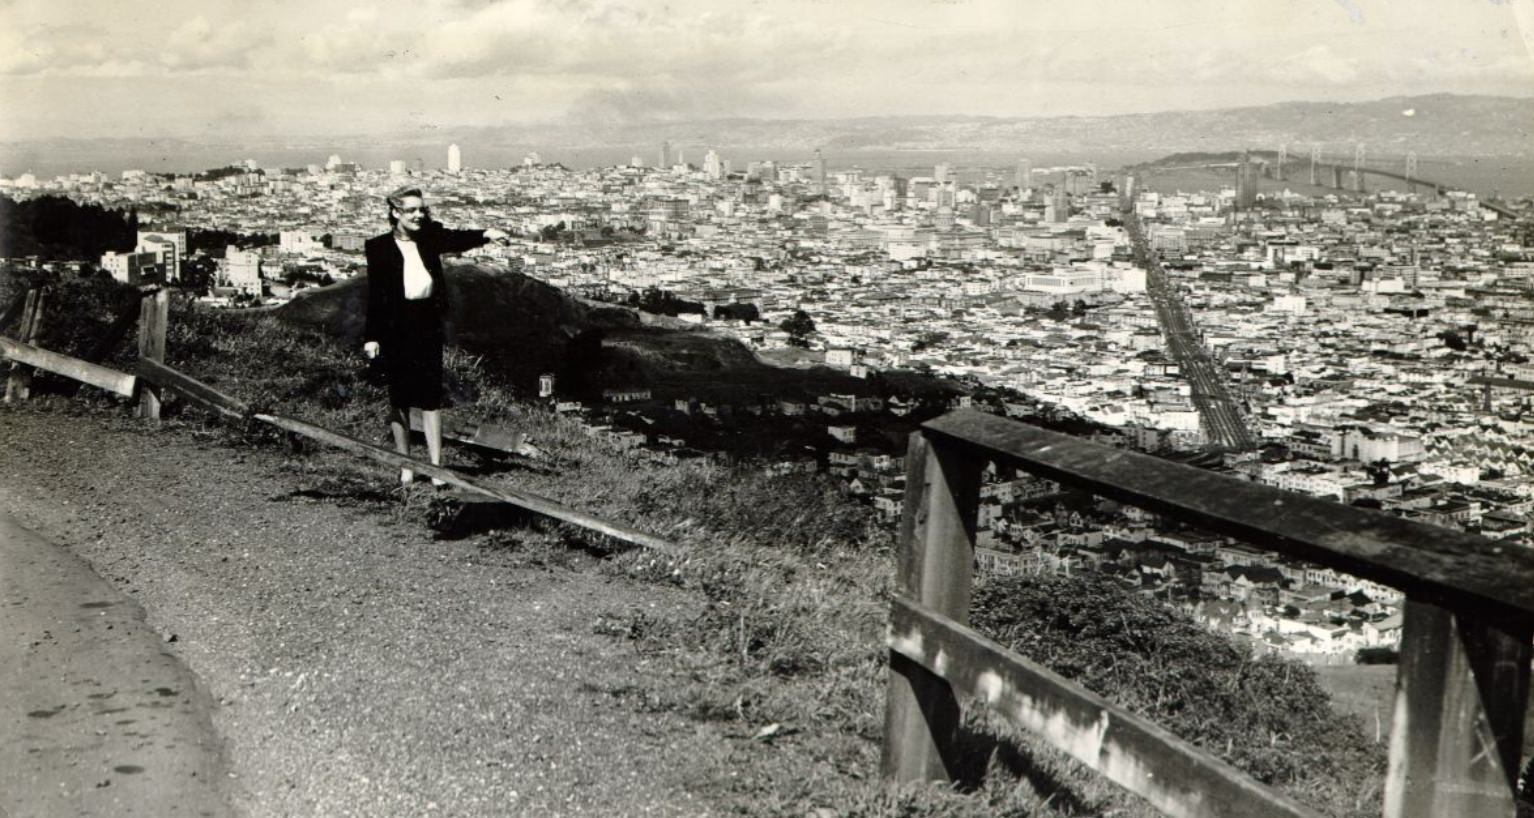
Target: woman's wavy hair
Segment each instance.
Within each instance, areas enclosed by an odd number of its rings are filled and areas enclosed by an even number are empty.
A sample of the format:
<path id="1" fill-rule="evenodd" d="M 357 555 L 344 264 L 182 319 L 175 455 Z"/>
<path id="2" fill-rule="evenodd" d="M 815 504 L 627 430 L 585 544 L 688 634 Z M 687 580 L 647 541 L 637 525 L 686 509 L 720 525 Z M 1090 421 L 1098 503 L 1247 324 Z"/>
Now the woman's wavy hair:
<path id="1" fill-rule="evenodd" d="M 412 196 L 423 199 L 423 225 L 432 221 L 432 215 L 429 207 L 424 206 L 424 194 L 418 186 L 408 185 L 399 188 L 387 194 L 386 199 L 388 207 L 388 219 L 391 229 L 397 225 L 398 221 L 396 211 L 402 208 L 404 199 Z"/>

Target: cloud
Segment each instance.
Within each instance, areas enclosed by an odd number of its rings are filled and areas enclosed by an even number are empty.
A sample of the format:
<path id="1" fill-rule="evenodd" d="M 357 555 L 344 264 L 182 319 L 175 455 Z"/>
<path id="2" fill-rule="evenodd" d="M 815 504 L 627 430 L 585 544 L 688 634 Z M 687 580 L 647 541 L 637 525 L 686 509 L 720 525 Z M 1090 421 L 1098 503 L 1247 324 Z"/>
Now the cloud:
<path id="1" fill-rule="evenodd" d="M 1276 82 L 1306 85 L 1317 84 L 1343 85 L 1357 81 L 1361 75 L 1359 58 L 1337 54 L 1328 44 L 1319 44 L 1287 56 L 1272 64 L 1266 74 L 1269 79 Z"/>
<path id="2" fill-rule="evenodd" d="M 190 71 L 218 68 L 240 68 L 249 66 L 255 53 L 270 41 L 270 35 L 256 32 L 242 20 L 215 26 L 201 15 L 185 21 L 172 31 L 164 41 L 157 55 L 159 63 L 170 71 Z"/>
<path id="3" fill-rule="evenodd" d="M 89 72 L 110 64 L 123 71 L 138 61 L 112 51 L 113 41 L 107 29 L 92 25 L 41 25 L 18 30 L 6 28 L 0 38 L 0 75 L 26 75 L 83 70 Z"/>

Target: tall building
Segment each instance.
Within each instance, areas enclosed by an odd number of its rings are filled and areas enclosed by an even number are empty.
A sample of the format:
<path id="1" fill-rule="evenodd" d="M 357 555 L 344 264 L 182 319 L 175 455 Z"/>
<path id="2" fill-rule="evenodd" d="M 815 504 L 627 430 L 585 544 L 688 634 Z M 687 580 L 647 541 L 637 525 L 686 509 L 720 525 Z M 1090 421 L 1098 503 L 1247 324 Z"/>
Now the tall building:
<path id="1" fill-rule="evenodd" d="M 447 169 L 449 173 L 456 174 L 461 173 L 462 169 L 462 160 L 460 148 L 457 144 L 450 144 L 448 148 L 447 157 Z"/>
<path id="2" fill-rule="evenodd" d="M 720 158 L 715 150 L 709 149 L 706 154 L 703 163 L 703 171 L 708 178 L 715 180 L 722 178 L 723 174 L 723 167 Z"/>
<path id="3" fill-rule="evenodd" d="M 389 162 L 389 171 L 392 176 L 402 176 L 406 174 L 406 161 L 397 159 Z"/>
<path id="4" fill-rule="evenodd" d="M 1068 220 L 1070 213 L 1069 202 L 1067 190 L 1067 174 L 1062 172 L 1055 185 L 1051 200 L 1053 218 L 1049 220 L 1055 223 L 1062 223 Z"/>
<path id="5" fill-rule="evenodd" d="M 260 253 L 254 250 L 244 251 L 232 245 L 227 248 L 221 271 L 221 277 L 225 286 L 231 287 L 244 294 L 259 297 L 262 292 L 262 263 Z"/>
<path id="6" fill-rule="evenodd" d="M 816 194 L 825 194 L 827 191 L 826 180 L 826 162 L 820 149 L 815 149 L 814 156 L 815 190 Z"/>
<path id="7" fill-rule="evenodd" d="M 1019 159 L 1017 166 L 1015 184 L 1021 191 L 1025 191 L 1032 187 L 1032 168 L 1030 159 Z"/>
<path id="8" fill-rule="evenodd" d="M 671 150 L 669 141 L 663 141 L 660 148 L 658 167 L 662 169 L 668 169 L 671 165 Z"/>
<path id="9" fill-rule="evenodd" d="M 337 154 L 333 154 L 328 158 L 325 169 L 333 171 L 342 163 L 341 157 Z"/>
<path id="10" fill-rule="evenodd" d="M 1237 172 L 1235 206 L 1239 211 L 1246 211 L 1255 207 L 1257 188 L 1257 175 L 1251 159 L 1250 152 L 1245 152 L 1237 166 Z"/>

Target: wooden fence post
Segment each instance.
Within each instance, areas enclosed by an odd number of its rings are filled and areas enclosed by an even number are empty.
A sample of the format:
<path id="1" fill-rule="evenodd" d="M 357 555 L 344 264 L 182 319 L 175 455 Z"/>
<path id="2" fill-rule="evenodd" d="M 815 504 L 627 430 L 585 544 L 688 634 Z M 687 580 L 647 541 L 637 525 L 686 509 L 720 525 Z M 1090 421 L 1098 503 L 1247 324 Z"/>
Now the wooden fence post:
<path id="1" fill-rule="evenodd" d="M 162 362 L 165 354 L 169 296 L 168 290 L 161 288 L 143 297 L 140 307 L 138 352 L 141 358 Z M 159 419 L 161 404 L 161 387 L 145 379 L 141 384 L 139 417 L 154 419 Z"/>
<path id="2" fill-rule="evenodd" d="M 896 592 L 963 624 L 968 621 L 979 492 L 985 458 L 947 445 L 935 445 L 919 431 L 911 435 L 907 457 L 907 483 L 900 536 Z M 885 778 L 895 783 L 953 779 L 956 768 L 955 744 L 961 711 L 949 683 L 899 653 L 891 651 L 883 767 Z"/>
<path id="3" fill-rule="evenodd" d="M 1450 816 L 1513 818 L 1530 673 L 1530 634 L 1524 627 L 1514 630 L 1465 617 L 1428 603 L 1410 599 L 1406 602 L 1384 804 L 1385 818 L 1436 818 Z"/>
<path id="4" fill-rule="evenodd" d="M 27 344 L 32 344 L 40 332 L 46 289 L 32 289 L 27 292 L 18 325 L 17 340 Z M 13 361 L 7 381 L 4 399 L 7 403 L 27 400 L 30 396 L 32 367 Z"/>

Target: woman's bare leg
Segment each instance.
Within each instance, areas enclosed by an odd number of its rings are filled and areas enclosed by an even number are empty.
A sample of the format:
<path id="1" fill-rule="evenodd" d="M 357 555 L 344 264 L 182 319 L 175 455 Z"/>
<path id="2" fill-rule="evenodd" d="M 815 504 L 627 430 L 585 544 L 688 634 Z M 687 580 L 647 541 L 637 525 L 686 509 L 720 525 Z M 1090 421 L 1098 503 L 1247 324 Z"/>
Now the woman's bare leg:
<path id="1" fill-rule="evenodd" d="M 389 424 L 396 451 L 404 455 L 409 455 L 409 418 L 408 409 L 396 407 L 391 407 L 389 418 Z M 413 482 L 414 476 L 413 472 L 407 468 L 403 468 L 401 472 L 401 483 L 407 485 Z"/>
<path id="2" fill-rule="evenodd" d="M 434 465 L 441 465 L 442 434 L 440 412 L 439 410 L 422 410 L 421 414 L 423 430 L 426 440 L 430 462 Z M 441 481 L 433 477 L 433 484 L 442 485 Z"/>

